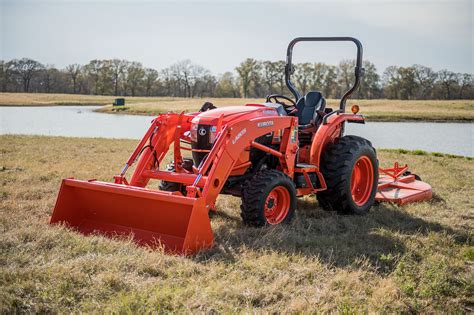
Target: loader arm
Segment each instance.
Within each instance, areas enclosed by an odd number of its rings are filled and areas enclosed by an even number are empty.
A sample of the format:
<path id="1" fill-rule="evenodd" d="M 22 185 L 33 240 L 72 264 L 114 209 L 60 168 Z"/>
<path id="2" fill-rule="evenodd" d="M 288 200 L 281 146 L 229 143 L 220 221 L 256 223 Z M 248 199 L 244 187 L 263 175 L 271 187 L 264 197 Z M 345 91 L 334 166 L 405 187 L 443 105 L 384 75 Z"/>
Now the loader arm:
<path id="1" fill-rule="evenodd" d="M 179 152 L 179 147 L 176 146 L 184 132 L 189 130 L 192 116 L 168 114 L 169 117 L 158 117 L 153 123 L 158 129 L 157 136 L 150 136 L 153 149 L 148 148 L 144 150 L 130 181 L 131 186 L 145 187 L 150 179 L 167 180 L 180 183 L 186 186 L 187 196 L 197 198 L 204 196 L 206 209 L 212 209 L 219 194 L 227 180 L 241 152 L 251 146 L 265 150 L 269 153 L 275 155 L 279 158 L 282 171 L 293 178 L 295 155 L 297 151 L 297 118 L 288 116 L 262 117 L 249 120 L 241 120 L 227 124 L 218 134 L 213 147 L 194 174 L 162 171 L 153 166 L 156 158 L 161 162 L 174 141 L 174 153 Z M 266 134 L 283 130 L 282 141 L 279 152 L 267 147 L 262 147 L 254 142 L 255 139 Z"/>
<path id="2" fill-rule="evenodd" d="M 288 176 L 293 177 L 295 161 L 295 155 L 297 151 L 297 134 L 295 130 L 297 127 L 297 118 L 288 116 L 255 118 L 250 120 L 243 120 L 226 126 L 221 132 L 208 156 L 198 170 L 197 177 L 207 175 L 207 179 L 202 191 L 202 194 L 206 201 L 206 208 L 212 208 L 218 195 L 222 189 L 240 154 L 244 150 L 252 146 L 260 149 L 267 150 L 268 153 L 273 154 L 279 158 L 282 169 Z M 283 140 L 278 151 L 268 148 L 263 148 L 253 142 L 255 139 L 271 132 L 275 132 L 283 129 Z"/>
<path id="3" fill-rule="evenodd" d="M 153 169 L 157 169 L 165 157 L 171 144 L 176 140 L 179 146 L 179 139 L 182 138 L 184 133 L 190 129 L 191 120 L 196 114 L 182 114 L 167 113 L 159 116 L 153 120 L 148 130 L 130 157 L 120 175 L 114 176 L 115 183 L 120 184 L 129 184 L 125 179 L 125 174 L 129 167 L 138 159 L 137 165 L 130 181 L 130 186 L 145 187 L 148 183 L 150 178 L 144 175 L 146 171 Z M 181 155 L 179 150 L 177 154 L 175 147 L 175 159 L 181 160 Z"/>

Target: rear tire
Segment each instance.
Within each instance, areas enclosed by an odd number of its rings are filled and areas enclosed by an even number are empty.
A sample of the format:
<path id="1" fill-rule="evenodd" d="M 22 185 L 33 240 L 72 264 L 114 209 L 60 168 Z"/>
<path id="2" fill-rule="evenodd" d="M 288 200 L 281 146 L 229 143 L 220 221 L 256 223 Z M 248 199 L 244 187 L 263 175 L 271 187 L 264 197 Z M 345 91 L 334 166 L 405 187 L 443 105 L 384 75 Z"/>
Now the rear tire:
<path id="1" fill-rule="evenodd" d="M 242 197 L 241 214 L 244 224 L 251 226 L 258 227 L 268 225 L 272 225 L 289 223 L 292 219 L 294 215 L 296 207 L 296 190 L 293 181 L 285 174 L 276 170 L 262 170 L 256 174 L 253 178 L 246 182 L 242 190 Z"/>
<path id="2" fill-rule="evenodd" d="M 335 210 L 343 214 L 366 214 L 374 202 L 377 189 L 378 177 L 378 161 L 376 156 L 376 152 L 369 141 L 363 138 L 355 136 L 344 136 L 327 145 L 322 155 L 321 164 L 321 170 L 327 185 L 327 190 L 317 193 L 317 198 L 321 207 L 326 210 Z"/>

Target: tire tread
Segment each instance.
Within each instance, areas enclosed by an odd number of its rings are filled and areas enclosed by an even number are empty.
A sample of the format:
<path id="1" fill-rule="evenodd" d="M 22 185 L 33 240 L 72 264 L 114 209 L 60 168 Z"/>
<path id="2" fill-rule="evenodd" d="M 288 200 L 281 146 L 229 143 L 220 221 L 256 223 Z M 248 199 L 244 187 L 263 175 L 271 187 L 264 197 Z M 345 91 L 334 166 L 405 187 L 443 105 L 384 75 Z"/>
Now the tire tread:
<path id="1" fill-rule="evenodd" d="M 279 180 L 285 181 L 290 184 L 293 190 L 293 194 L 292 198 L 295 199 L 296 193 L 293 181 L 285 174 L 279 171 L 273 169 L 260 171 L 253 177 L 245 183 L 242 189 L 242 193 L 241 216 L 243 221 L 246 225 L 258 227 L 266 224 L 266 219 L 262 218 L 263 209 L 260 209 L 259 205 L 269 185 Z M 284 221 L 290 221 L 294 211 L 294 207 L 290 210 L 288 220 Z M 292 200 L 291 204 L 296 204 L 296 200 Z"/>
<path id="2" fill-rule="evenodd" d="M 321 164 L 321 171 L 326 181 L 327 186 L 327 190 L 318 193 L 317 198 L 322 208 L 329 211 L 334 210 L 344 214 L 357 213 L 354 207 L 351 203 L 352 197 L 346 187 L 350 186 L 350 174 L 352 174 L 353 162 L 354 155 L 358 154 L 361 150 L 369 148 L 374 153 L 376 165 L 375 164 L 374 180 L 376 183 L 378 176 L 378 162 L 376 158 L 376 151 L 369 140 L 357 136 L 349 135 L 337 139 L 332 143 L 328 144 L 322 155 Z M 374 197 L 372 195 L 368 202 L 371 207 Z"/>

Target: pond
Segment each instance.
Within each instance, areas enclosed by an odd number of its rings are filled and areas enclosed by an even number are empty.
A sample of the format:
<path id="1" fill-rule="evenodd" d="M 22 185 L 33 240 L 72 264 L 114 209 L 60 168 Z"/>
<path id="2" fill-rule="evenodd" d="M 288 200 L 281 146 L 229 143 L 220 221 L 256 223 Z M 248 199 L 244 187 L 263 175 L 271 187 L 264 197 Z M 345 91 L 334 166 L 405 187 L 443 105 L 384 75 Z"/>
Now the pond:
<path id="1" fill-rule="evenodd" d="M 93 112 L 98 106 L 49 106 L 47 107 L 0 107 L 0 134 L 22 134 L 79 137 L 94 137 L 140 139 L 147 129 L 153 117 L 149 116 L 116 115 Z M 354 124 L 347 124 L 346 134 L 355 134 L 369 139 L 376 148 L 399 148 L 411 150 L 419 149 L 431 152 L 437 152 L 468 156 L 474 156 L 474 123 L 438 123 L 416 122 L 369 122 L 364 125 Z"/>

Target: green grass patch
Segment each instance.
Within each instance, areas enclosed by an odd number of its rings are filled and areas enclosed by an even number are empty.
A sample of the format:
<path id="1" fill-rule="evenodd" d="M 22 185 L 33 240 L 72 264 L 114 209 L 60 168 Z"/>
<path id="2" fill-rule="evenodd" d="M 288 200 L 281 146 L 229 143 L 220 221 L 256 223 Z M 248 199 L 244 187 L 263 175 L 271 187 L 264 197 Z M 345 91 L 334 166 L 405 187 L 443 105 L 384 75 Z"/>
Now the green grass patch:
<path id="1" fill-rule="evenodd" d="M 436 152 L 429 152 L 422 150 L 410 150 L 404 149 L 398 148 L 400 149 L 380 149 L 377 151 L 382 151 L 400 154 L 414 155 L 429 156 L 445 158 L 460 159 L 464 159 L 471 160 L 474 158 L 465 156 L 451 154 Z"/>

